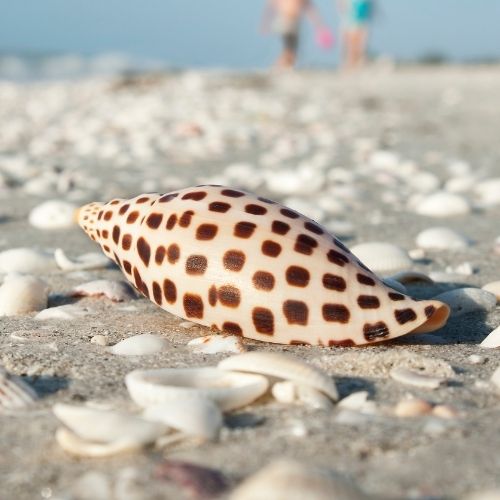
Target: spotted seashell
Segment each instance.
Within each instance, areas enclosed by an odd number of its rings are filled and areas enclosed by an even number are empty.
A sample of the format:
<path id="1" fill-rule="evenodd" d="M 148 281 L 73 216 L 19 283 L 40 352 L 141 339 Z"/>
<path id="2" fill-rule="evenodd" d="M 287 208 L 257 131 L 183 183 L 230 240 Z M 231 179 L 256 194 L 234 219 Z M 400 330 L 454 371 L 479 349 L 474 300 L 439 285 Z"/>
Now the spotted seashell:
<path id="1" fill-rule="evenodd" d="M 129 200 L 115 199 L 107 203 L 90 203 L 79 210 L 78 222 L 91 239 L 99 243 L 105 254 L 119 265 L 127 278 L 144 295 L 169 312 L 214 329 L 259 340 L 285 344 L 358 345 L 391 339 L 411 332 L 429 332 L 445 324 L 449 313 L 448 306 L 437 301 L 417 301 L 388 287 L 340 242 L 323 227 L 295 211 L 264 198 L 222 186 L 199 186 L 164 194 L 144 194 Z"/>

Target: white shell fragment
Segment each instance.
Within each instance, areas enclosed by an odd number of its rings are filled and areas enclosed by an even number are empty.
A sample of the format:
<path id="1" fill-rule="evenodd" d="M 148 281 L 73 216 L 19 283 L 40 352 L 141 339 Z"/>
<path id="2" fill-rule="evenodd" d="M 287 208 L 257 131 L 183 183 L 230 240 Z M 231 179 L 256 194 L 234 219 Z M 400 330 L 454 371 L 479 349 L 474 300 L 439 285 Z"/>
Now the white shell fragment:
<path id="1" fill-rule="evenodd" d="M 54 257 L 57 264 L 60 269 L 66 271 L 77 271 L 99 269 L 108 267 L 111 262 L 104 254 L 92 252 L 84 254 L 73 260 L 69 259 L 62 249 L 58 248 L 54 253 Z"/>
<path id="2" fill-rule="evenodd" d="M 401 383 L 408 385 L 429 389 L 436 389 L 445 383 L 445 379 L 438 377 L 434 377 L 405 368 L 401 367 L 395 367 L 390 372 L 390 377 Z"/>
<path id="3" fill-rule="evenodd" d="M 216 403 L 223 411 L 227 411 L 248 405 L 265 393 L 268 388 L 268 380 L 263 376 L 228 372 L 210 366 L 201 368 L 181 368 L 177 369 L 169 368 L 146 370 L 136 370 L 128 374 L 125 378 L 125 382 L 130 395 L 136 404 L 142 407 L 148 407 L 156 404 L 165 403 L 175 404 L 179 400 L 200 396 L 209 398 Z"/>
<path id="4" fill-rule="evenodd" d="M 277 382 L 272 386 L 271 393 L 277 401 L 284 403 L 300 403 L 315 409 L 329 410 L 334 407 L 332 400 L 322 392 L 308 386 L 299 384 L 286 380 L 281 382 Z"/>
<path id="5" fill-rule="evenodd" d="M 406 251 L 400 247 L 390 243 L 382 242 L 367 242 L 352 247 L 351 252 L 375 273 L 389 273 L 408 269 L 414 264 Z"/>
<path id="6" fill-rule="evenodd" d="M 0 253 L 0 273 L 46 273 L 57 268 L 53 256 L 49 253 L 29 248 L 23 247 L 6 250 Z"/>
<path id="7" fill-rule="evenodd" d="M 86 316 L 89 312 L 87 309 L 71 304 L 48 308 L 41 311 L 33 318 L 36 320 L 44 321 L 47 320 L 74 320 L 80 317 Z"/>
<path id="8" fill-rule="evenodd" d="M 496 305 L 496 297 L 491 293 L 482 289 L 472 288 L 461 288 L 439 294 L 434 299 L 448 304 L 451 309 L 451 314 L 457 316 L 468 313 L 481 311 L 488 312 L 493 310 Z"/>
<path id="9" fill-rule="evenodd" d="M 488 335 L 481 343 L 481 347 L 486 348 L 499 348 L 500 346 L 500 326 L 499 326 Z"/>
<path id="10" fill-rule="evenodd" d="M 38 398 L 36 392 L 18 376 L 9 373 L 2 367 L 0 367 L 0 413 L 23 409 L 32 406 Z"/>
<path id="11" fill-rule="evenodd" d="M 8 275 L 5 279 L 3 284 L 0 288 L 0 316 L 13 316 L 41 310 L 47 306 L 48 296 L 48 288 L 45 282 L 32 276 Z"/>
<path id="12" fill-rule="evenodd" d="M 338 401 L 338 393 L 335 383 L 332 378 L 318 369 L 304 362 L 293 356 L 271 352 L 249 352 L 228 358 L 220 362 L 218 367 L 224 370 L 247 372 L 256 373 L 291 381 L 297 384 L 306 385 L 324 393 L 334 401 Z"/>
<path id="13" fill-rule="evenodd" d="M 466 214 L 470 212 L 470 205 L 466 199 L 456 194 L 441 191 L 432 194 L 426 197 L 419 202 L 415 210 L 417 214 L 433 217 L 448 217 Z"/>
<path id="14" fill-rule="evenodd" d="M 494 281 L 496 282 L 491 282 L 483 286 L 482 289 L 495 295 L 497 302 L 500 302 L 500 281 Z"/>
<path id="15" fill-rule="evenodd" d="M 149 334 L 140 334 L 125 339 L 110 347 L 109 351 L 116 355 L 132 356 L 137 355 L 148 355 L 155 354 L 162 351 L 167 348 L 169 344 L 167 340 L 159 335 Z"/>
<path id="16" fill-rule="evenodd" d="M 96 280 L 79 285 L 71 291 L 71 296 L 96 296 L 98 297 L 103 296 L 115 302 L 120 302 L 133 299 L 135 296 L 133 291 L 129 284 L 121 280 L 106 280 Z"/>
<path id="17" fill-rule="evenodd" d="M 190 340 L 187 345 L 192 347 L 195 352 L 207 354 L 214 354 L 223 352 L 240 353 L 245 352 L 246 350 L 242 342 L 240 337 L 229 335 L 209 335 L 207 336 L 200 337 Z"/>
<path id="18" fill-rule="evenodd" d="M 193 435 L 208 440 L 213 440 L 217 438 L 223 423 L 222 413 L 218 406 L 211 400 L 205 397 L 197 397 L 191 398 L 187 397 L 173 402 L 166 402 L 155 405 L 149 406 L 144 410 L 143 415 L 147 420 L 160 422 L 170 427 L 189 435 Z"/>
<path id="19" fill-rule="evenodd" d="M 75 212 L 77 208 L 75 205 L 61 200 L 48 200 L 32 209 L 29 215 L 29 221 L 32 226 L 41 229 L 49 230 L 67 228 L 76 224 Z"/>
<path id="20" fill-rule="evenodd" d="M 338 403 L 338 407 L 343 409 L 355 411 L 362 411 L 367 404 L 369 395 L 368 391 L 358 391 L 349 395 L 344 398 Z"/>
<path id="21" fill-rule="evenodd" d="M 229 500 L 263 500 L 267 499 L 278 500 L 331 500 L 335 499 L 342 500 L 363 500 L 365 496 L 355 485 L 345 478 L 331 471 L 314 467 L 308 464 L 285 459 L 280 459 L 269 464 L 252 476 L 248 478 L 234 490 Z"/>
<path id="22" fill-rule="evenodd" d="M 425 230 L 419 233 L 416 238 L 416 244 L 421 248 L 435 250 L 452 250 L 450 251 L 462 250 L 470 246 L 471 242 L 466 236 L 452 229 L 445 227 L 434 227 Z"/>

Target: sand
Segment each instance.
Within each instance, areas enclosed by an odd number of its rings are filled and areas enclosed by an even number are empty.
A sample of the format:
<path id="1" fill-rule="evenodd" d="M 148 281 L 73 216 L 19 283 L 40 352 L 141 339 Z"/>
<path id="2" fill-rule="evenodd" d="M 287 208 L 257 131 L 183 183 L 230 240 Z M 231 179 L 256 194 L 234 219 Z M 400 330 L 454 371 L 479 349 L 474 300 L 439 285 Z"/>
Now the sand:
<path id="1" fill-rule="evenodd" d="M 77 302 L 93 310 L 88 316 L 72 321 L 36 322 L 31 315 L 0 318 L 0 365 L 30 382 L 42 398 L 33 410 L 0 417 L 0 498 L 79 498 L 74 485 L 89 470 L 102 473 L 123 491 L 116 498 L 184 498 L 178 486 L 153 478 L 153 471 L 164 458 L 179 458 L 219 469 L 235 484 L 275 457 L 286 456 L 333 469 L 353 479 L 366 493 L 381 498 L 458 498 L 475 491 L 500 488 L 500 394 L 487 382 L 500 363 L 500 350 L 482 350 L 477 344 L 500 323 L 500 308 L 488 314 L 479 312 L 451 319 L 447 326 L 431 337 L 414 336 L 367 348 L 292 347 L 244 341 L 248 349 L 292 352 L 334 375 L 342 397 L 358 390 L 367 390 L 381 412 L 345 423 L 337 421 L 338 410 L 327 412 L 273 402 L 256 404 L 229 416 L 220 441 L 97 460 L 71 458 L 58 447 L 53 436 L 58 424 L 50 409 L 55 402 L 103 401 L 124 409 L 132 407 L 122 378 L 134 368 L 212 366 L 227 354 L 199 355 L 186 345 L 190 339 L 209 333 L 205 327 L 180 328 L 181 319 L 168 314 L 143 298 L 118 305 L 104 299 L 83 298 Z M 21 134 L 17 140 L 1 140 L 3 158 L 18 154 L 39 172 L 56 167 L 83 175 L 81 199 L 69 190 L 27 193 L 22 184 L 0 190 L 0 250 L 22 246 L 54 249 L 61 246 L 72 257 L 97 248 L 78 227 L 48 232 L 31 227 L 27 220 L 29 210 L 47 198 L 72 199 L 75 203 L 128 195 L 194 184 L 217 177 L 226 165 L 245 162 L 265 171 L 263 157 L 278 140 L 306 141 L 306 146 L 287 162 L 292 165 L 312 157 L 318 150 L 318 136 L 326 137 L 320 151 L 329 153 L 332 167 L 354 168 L 363 162 L 361 140 L 374 150 L 387 149 L 446 180 L 450 163 L 464 161 L 484 177 L 500 176 L 498 67 L 419 67 L 398 69 L 376 68 L 370 73 L 343 76 L 319 72 L 294 75 L 176 74 L 90 82 L 2 85 L 0 108 L 9 99 L 12 121 L 20 120 Z M 441 220 L 420 216 L 405 207 L 404 193 L 393 203 L 383 202 L 381 193 L 398 187 L 381 188 L 364 175 L 356 184 L 363 196 L 340 218 L 353 224 L 353 236 L 344 240 L 347 245 L 373 240 L 393 242 L 410 251 L 420 230 L 441 224 L 463 231 L 476 243 L 462 252 L 430 252 L 412 268 L 427 273 L 469 261 L 478 272 L 463 276 L 463 283 L 478 287 L 500 278 L 500 255 L 493 253 L 493 242 L 500 234 L 500 205 Z M 32 119 L 56 129 L 56 135 L 75 126 L 70 117 L 78 109 L 98 123 L 79 132 L 83 138 L 101 134 L 100 122 L 112 121 L 105 104 L 121 100 L 126 118 L 138 124 L 134 131 L 149 127 L 140 110 L 154 114 L 154 103 L 147 108 L 148 95 L 160 95 L 165 107 L 178 107 L 165 124 L 165 133 L 181 128 L 177 147 L 147 155 L 111 148 L 108 161 L 103 153 L 74 151 L 70 135 L 56 148 L 33 144 L 38 134 L 30 131 L 23 101 L 50 109 L 48 121 Z M 161 354 L 129 358 L 114 356 L 89 340 L 98 333 L 107 336 L 110 344 L 137 333 L 158 333 L 169 341 L 169 349 Z M 389 410 L 407 394 L 455 407 L 460 416 L 454 419 L 396 418 Z M 432 369 L 450 370 L 447 384 L 433 391 L 405 386 L 388 377 L 394 365 L 422 367 L 428 362 Z M 74 286 L 94 278 L 121 278 L 117 268 L 76 275 L 59 272 L 42 275 L 51 287 L 51 305 L 75 302 L 63 295 Z M 186 148 L 194 123 L 201 125 L 212 140 Z M 429 296 L 447 288 L 446 284 L 425 289 L 411 288 L 416 295 Z M 261 185 L 256 188 L 259 194 L 284 199 Z M 469 355 L 483 355 L 485 363 L 471 364 Z M 60 96 L 57 107 L 49 102 L 48 95 Z M 6 112 L 2 113 L 2 127 L 9 125 Z M 330 145 L 327 139 L 333 130 L 337 136 Z M 39 134 L 48 140 L 48 129 Z M 124 133 L 123 144 L 132 139 Z M 321 105 L 330 111 L 322 116 Z"/>

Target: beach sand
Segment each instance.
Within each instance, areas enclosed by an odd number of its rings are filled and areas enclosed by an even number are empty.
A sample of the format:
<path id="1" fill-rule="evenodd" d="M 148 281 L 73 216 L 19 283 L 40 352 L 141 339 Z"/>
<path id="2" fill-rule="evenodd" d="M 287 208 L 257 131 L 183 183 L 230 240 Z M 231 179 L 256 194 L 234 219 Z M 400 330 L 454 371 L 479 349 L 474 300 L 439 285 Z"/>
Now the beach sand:
<path id="1" fill-rule="evenodd" d="M 411 268 L 428 274 L 468 263 L 478 272 L 461 275 L 461 283 L 476 287 L 500 279 L 500 255 L 494 252 L 494 240 L 500 236 L 500 205 L 484 206 L 473 191 L 479 180 L 500 177 L 500 113 L 499 67 L 440 67 L 375 68 L 362 74 L 338 75 L 327 72 L 275 74 L 184 73 L 62 83 L 0 84 L 0 169 L 6 185 L 0 188 L 0 251 L 15 247 L 62 248 L 72 257 L 99 249 L 79 228 L 39 230 L 28 223 L 29 211 L 46 199 L 65 199 L 77 204 L 218 181 L 242 187 L 283 202 L 290 196 L 272 190 L 266 176 L 282 166 L 316 169 L 325 180 L 313 189 L 314 178 L 290 195 L 316 208 L 318 196 L 336 196 L 330 171 L 356 175 L 336 214 L 319 211 L 327 228 L 339 220 L 349 225 L 340 236 L 348 246 L 367 241 L 386 241 L 412 251 L 418 232 L 432 226 L 448 226 L 466 234 L 475 243 L 460 252 L 430 251 Z M 409 336 L 384 344 L 362 348 L 283 346 L 244 340 L 248 349 L 293 353 L 333 375 L 342 397 L 366 389 L 380 411 L 345 422 L 338 418 L 340 410 L 324 411 L 269 401 L 229 414 L 219 441 L 101 459 L 74 459 L 61 450 L 53 437 L 58 424 L 50 409 L 54 403 L 98 401 L 124 408 L 133 407 L 122 379 L 135 368 L 213 366 L 228 354 L 198 354 L 186 345 L 189 340 L 210 333 L 206 327 L 182 328 L 178 319 L 143 298 L 121 304 L 98 298 L 71 299 L 64 295 L 75 285 L 98 278 L 121 279 L 117 268 L 74 273 L 55 272 L 40 273 L 51 287 L 50 305 L 77 303 L 92 310 L 87 316 L 70 321 L 36 321 L 33 314 L 0 318 L 0 365 L 30 382 L 42 397 L 33 409 L 0 416 L 0 497 L 5 499 L 62 498 L 96 498 L 75 493 L 75 484 L 89 471 L 101 472 L 121 492 L 116 498 L 184 498 L 180 486 L 154 478 L 154 470 L 165 457 L 182 459 L 220 469 L 234 485 L 276 457 L 288 457 L 333 469 L 353 479 L 367 494 L 382 498 L 458 498 L 472 492 L 500 487 L 500 395 L 488 381 L 500 362 L 500 349 L 483 350 L 478 344 L 500 323 L 500 309 L 452 317 L 445 328 L 430 336 Z M 416 214 L 409 201 L 423 186 L 410 187 L 411 173 L 402 181 L 390 169 L 374 165 L 381 150 L 394 155 L 384 160 L 410 172 L 431 172 L 440 187 L 450 178 L 470 175 L 475 179 L 461 195 L 474 206 L 468 214 L 433 218 Z M 96 334 L 106 335 L 109 345 L 140 332 L 159 334 L 168 340 L 168 350 L 153 356 L 113 356 L 106 348 L 89 341 Z M 389 410 L 408 394 L 457 409 L 457 418 L 397 418 Z M 448 383 L 435 390 L 406 386 L 388 377 L 392 366 L 427 367 L 447 373 Z M 408 289 L 418 296 L 430 297 L 451 287 L 446 283 Z M 255 174 L 236 176 L 225 170 L 237 163 Z M 471 364 L 472 354 L 483 356 L 484 363 Z"/>

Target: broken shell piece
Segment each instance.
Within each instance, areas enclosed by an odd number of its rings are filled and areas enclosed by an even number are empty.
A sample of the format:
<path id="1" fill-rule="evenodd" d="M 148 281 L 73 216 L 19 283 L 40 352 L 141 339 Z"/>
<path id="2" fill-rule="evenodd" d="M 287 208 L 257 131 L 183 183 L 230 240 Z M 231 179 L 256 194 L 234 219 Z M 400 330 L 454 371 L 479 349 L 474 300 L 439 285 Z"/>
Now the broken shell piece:
<path id="1" fill-rule="evenodd" d="M 496 297 L 491 293 L 482 289 L 472 288 L 461 288 L 442 293 L 435 297 L 435 300 L 443 302 L 450 306 L 452 315 L 457 316 L 468 313 L 480 311 L 488 312 L 494 309 L 496 305 Z"/>
<path id="2" fill-rule="evenodd" d="M 99 253 L 87 253 L 80 256 L 75 260 L 70 260 L 62 249 L 58 248 L 54 253 L 54 258 L 59 268 L 65 271 L 77 271 L 99 269 L 108 267 L 112 262 L 104 255 Z"/>
<path id="3" fill-rule="evenodd" d="M 200 437 L 204 439 L 213 440 L 217 438 L 223 423 L 222 413 L 218 406 L 211 400 L 205 397 L 196 396 L 198 397 L 188 397 L 177 400 L 174 405 L 170 401 L 147 407 L 143 413 L 143 417 L 151 421 L 157 421 L 186 434 Z"/>
<path id="4" fill-rule="evenodd" d="M 361 244 L 355 245 L 351 250 L 353 254 L 375 273 L 389 273 L 410 268 L 414 264 L 406 251 L 400 247 L 390 243 L 382 242 L 368 242 Z"/>
<path id="5" fill-rule="evenodd" d="M 34 404 L 38 397 L 35 391 L 19 377 L 9 373 L 2 367 L 0 367 L 0 412 L 16 410 L 22 409 L 30 406 Z"/>
<path id="6" fill-rule="evenodd" d="M 481 343 L 481 347 L 486 348 L 499 348 L 500 346 L 500 326 L 499 326 L 488 335 Z"/>
<path id="7" fill-rule="evenodd" d="M 427 415 L 431 413 L 433 408 L 431 404 L 423 399 L 417 398 L 412 398 L 399 401 L 394 410 L 396 416 L 404 418 L 408 418 L 420 416 Z"/>
<path id="8" fill-rule="evenodd" d="M 272 384 L 271 392 L 275 399 L 279 402 L 288 404 L 296 401 L 297 397 L 297 386 L 293 382 L 287 381 L 282 381 Z"/>
<path id="9" fill-rule="evenodd" d="M 338 393 L 334 380 L 325 373 L 318 369 L 300 360 L 294 356 L 271 352 L 249 352 L 228 358 L 220 362 L 218 367 L 224 370 L 257 373 L 281 379 L 289 380 L 297 384 L 309 386 L 324 393 L 334 401 L 338 401 Z"/>
<path id="10" fill-rule="evenodd" d="M 72 432 L 68 432 L 65 428 L 58 430 L 56 437 L 59 444 L 68 452 L 81 456 L 106 456 L 122 452 L 135 450 L 154 442 L 168 430 L 167 426 L 158 422 L 152 422 L 133 415 L 119 412 L 64 404 L 55 404 L 52 410 L 58 419 L 66 425 Z"/>
<path id="11" fill-rule="evenodd" d="M 103 296 L 115 302 L 120 302 L 133 299 L 135 295 L 130 286 L 125 281 L 117 280 L 97 280 L 85 283 L 74 288 L 71 292 L 71 296 Z"/>
<path id="12" fill-rule="evenodd" d="M 269 497 L 275 500 L 299 500 L 303 499 L 326 500 L 338 499 L 347 500 L 363 500 L 365 496 L 356 486 L 347 479 L 329 470 L 317 468 L 308 464 L 286 459 L 281 459 L 273 462 L 248 478 L 233 491 L 230 500 L 262 500 Z"/>
<path id="13" fill-rule="evenodd" d="M 429 389 L 436 389 L 446 382 L 443 378 L 434 377 L 405 368 L 401 367 L 394 367 L 390 372 L 390 376 L 395 380 L 401 383 L 408 385 Z"/>
<path id="14" fill-rule="evenodd" d="M 432 284 L 433 280 L 430 277 L 423 273 L 415 271 L 403 271 L 392 276 L 389 278 L 405 285 L 408 284 Z"/>
<path id="15" fill-rule="evenodd" d="M 167 340 L 158 335 L 150 334 L 140 334 L 125 339 L 112 346 L 109 350 L 112 354 L 130 356 L 134 355 L 148 355 L 160 352 L 167 348 L 169 344 Z"/>
<path id="16" fill-rule="evenodd" d="M 46 273 L 52 270 L 56 269 L 56 264 L 52 255 L 42 251 L 24 247 L 6 250 L 0 253 L 0 273 Z"/>
<path id="17" fill-rule="evenodd" d="M 174 403 L 180 399 L 198 396 L 206 397 L 218 404 L 222 411 L 227 411 L 245 406 L 249 404 L 264 394 L 268 388 L 268 382 L 266 378 L 258 375 L 228 372 L 217 368 L 205 367 L 201 368 L 169 368 L 146 370 L 136 370 L 128 374 L 124 379 L 131 398 L 140 406 L 145 407 L 161 403 Z"/>
<path id="18" fill-rule="evenodd" d="M 89 312 L 88 308 L 84 308 L 71 304 L 66 305 L 48 308 L 41 311 L 33 318 L 36 320 L 73 320 L 82 317 L 86 316 Z"/>
<path id="19" fill-rule="evenodd" d="M 344 398 L 338 403 L 338 407 L 349 410 L 358 411 L 362 411 L 367 403 L 369 395 L 368 391 L 357 391 Z"/>
<path id="20" fill-rule="evenodd" d="M 297 396 L 299 401 L 305 405 L 311 407 L 315 409 L 327 410 L 331 410 L 334 406 L 332 400 L 323 392 L 309 386 L 300 384 L 297 387 Z"/>
<path id="21" fill-rule="evenodd" d="M 37 228 L 50 230 L 55 229 L 67 228 L 76 224 L 74 214 L 77 207 L 70 203 L 59 200 L 48 200 L 32 209 L 29 215 L 29 221 L 31 225 Z"/>
<path id="22" fill-rule="evenodd" d="M 0 316 L 12 316 L 24 314 L 35 311 L 39 311 L 47 306 L 48 298 L 48 288 L 45 282 L 32 276 L 8 275 L 5 279 L 3 284 L 0 288 Z"/>
<path id="23" fill-rule="evenodd" d="M 494 294 L 496 296 L 497 302 L 500 302 L 500 281 L 496 281 L 487 284 L 482 287 L 482 289 L 489 292 Z"/>
<path id="24" fill-rule="evenodd" d="M 486 360 L 484 357 L 476 354 L 473 354 L 469 356 L 468 359 L 470 363 L 475 365 L 479 364 L 483 364 Z"/>
<path id="25" fill-rule="evenodd" d="M 191 347 L 196 352 L 207 354 L 214 354 L 224 352 L 240 353 L 246 351 L 246 349 L 242 343 L 240 337 L 229 335 L 209 335 L 207 336 L 200 337 L 190 340 L 187 345 Z"/>
<path id="26" fill-rule="evenodd" d="M 90 340 L 90 342 L 96 344 L 100 346 L 107 346 L 108 344 L 108 339 L 106 336 L 97 334 L 99 335 L 97 335 L 93 336 Z"/>
<path id="27" fill-rule="evenodd" d="M 419 233 L 416 238 L 416 242 L 419 247 L 424 249 L 441 250 L 449 250 L 453 251 L 460 250 L 467 248 L 471 243 L 469 239 L 460 233 L 452 229 L 445 227 L 432 227 Z"/>

